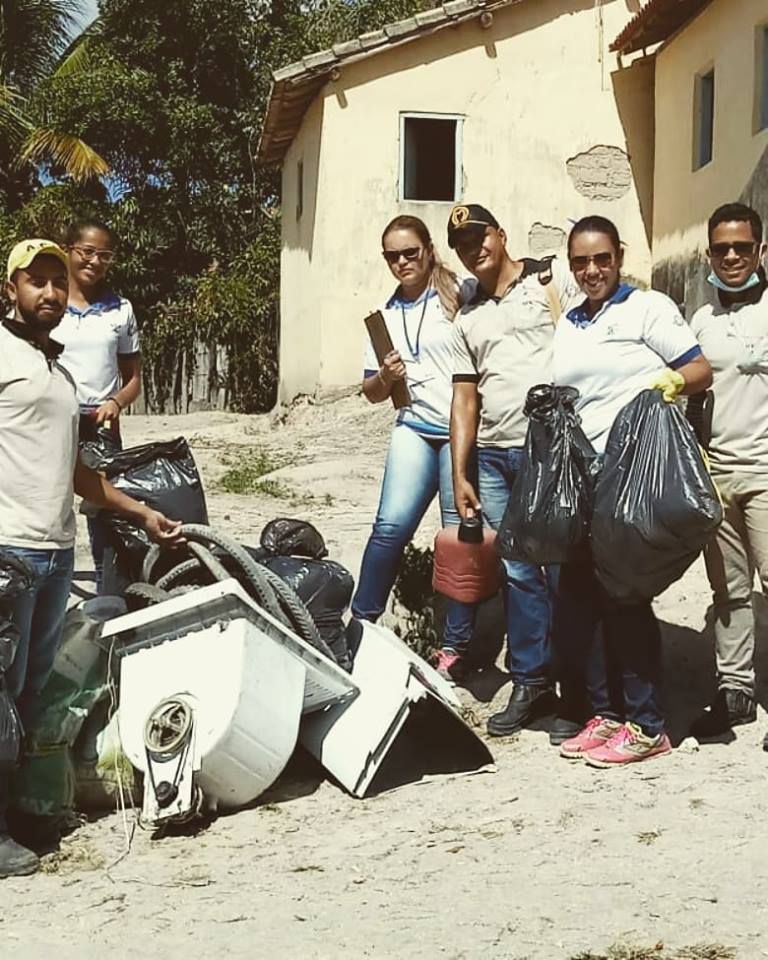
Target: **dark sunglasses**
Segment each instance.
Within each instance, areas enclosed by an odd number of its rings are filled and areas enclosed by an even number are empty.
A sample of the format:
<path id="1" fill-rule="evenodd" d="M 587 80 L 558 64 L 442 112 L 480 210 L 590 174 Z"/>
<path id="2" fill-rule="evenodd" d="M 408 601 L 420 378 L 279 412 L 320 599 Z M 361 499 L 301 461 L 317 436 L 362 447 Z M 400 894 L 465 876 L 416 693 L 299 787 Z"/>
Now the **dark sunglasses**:
<path id="1" fill-rule="evenodd" d="M 573 271 L 580 271 L 586 269 L 590 263 L 594 263 L 597 268 L 604 269 L 611 267 L 614 262 L 614 254 L 610 252 L 602 252 L 592 256 L 575 256 L 570 258 L 570 266 Z"/>
<path id="2" fill-rule="evenodd" d="M 720 258 L 725 257 L 732 249 L 737 256 L 744 257 L 748 256 L 754 252 L 756 246 L 756 242 L 742 241 L 736 241 L 731 243 L 725 242 L 711 244 L 709 249 L 710 255 Z"/>
<path id="3" fill-rule="evenodd" d="M 388 264 L 393 265 L 399 262 L 400 258 L 404 257 L 406 261 L 413 261 L 419 258 L 422 251 L 422 247 L 410 247 L 395 251 L 386 250 L 381 252 Z"/>

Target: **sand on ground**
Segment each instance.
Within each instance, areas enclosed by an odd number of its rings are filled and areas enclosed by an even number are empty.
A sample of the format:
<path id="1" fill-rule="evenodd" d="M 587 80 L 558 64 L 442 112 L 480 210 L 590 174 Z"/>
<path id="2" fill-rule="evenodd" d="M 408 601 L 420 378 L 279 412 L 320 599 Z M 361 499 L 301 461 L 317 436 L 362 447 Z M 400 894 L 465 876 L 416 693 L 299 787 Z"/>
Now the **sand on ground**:
<path id="1" fill-rule="evenodd" d="M 670 756 L 625 770 L 599 771 L 561 759 L 541 730 L 490 742 L 498 772 L 411 784 L 366 800 L 353 799 L 300 756 L 265 797 L 248 809 L 221 817 L 197 834 L 159 838 L 136 826 L 133 815 L 108 814 L 80 829 L 45 864 L 46 872 L 0 885 L 0 957 L 63 958 L 226 956 L 232 958 L 433 958 L 502 960 L 565 960 L 620 944 L 658 950 L 643 956 L 752 960 L 768 957 L 768 851 L 766 828 L 768 756 L 760 748 L 768 723 L 761 708 L 757 724 L 740 728 L 731 742 L 700 746 L 684 738 L 687 725 L 713 692 L 711 629 L 706 624 L 709 596 L 703 565 L 699 563 L 655 604 L 664 633 L 666 707 L 676 751 Z M 211 524 L 255 544 L 264 522 L 281 514 L 311 519 L 325 535 L 331 555 L 356 573 L 375 510 L 392 412 L 384 405 L 373 409 L 357 396 L 326 404 L 298 403 L 280 416 L 249 417 L 224 413 L 124 418 L 127 445 L 183 435 L 189 439 L 207 486 Z M 276 462 L 274 496 L 225 494 L 215 488 L 228 464 L 245 463 L 258 450 Z M 461 693 L 480 721 L 507 702 L 508 682 Z M 418 542 L 428 544 L 439 525 L 433 508 L 419 531 Z M 79 563 L 87 562 L 87 542 L 81 529 Z M 763 650 L 757 664 L 764 681 L 768 664 Z"/>

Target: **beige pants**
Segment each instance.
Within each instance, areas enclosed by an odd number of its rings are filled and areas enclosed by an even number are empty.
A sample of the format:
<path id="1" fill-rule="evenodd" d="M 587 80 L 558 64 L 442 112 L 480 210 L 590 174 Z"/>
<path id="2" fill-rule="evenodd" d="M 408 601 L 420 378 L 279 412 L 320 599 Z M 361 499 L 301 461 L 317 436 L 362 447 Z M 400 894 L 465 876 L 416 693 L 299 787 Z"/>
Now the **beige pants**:
<path id="1" fill-rule="evenodd" d="M 724 501 L 724 517 L 715 539 L 705 550 L 706 567 L 713 594 L 717 667 L 719 687 L 738 688 L 753 696 L 755 683 L 753 662 L 755 631 L 752 595 L 755 571 L 757 571 L 763 593 L 768 597 L 768 475 L 752 475 L 744 473 L 719 474 L 715 472 L 714 477 Z"/>

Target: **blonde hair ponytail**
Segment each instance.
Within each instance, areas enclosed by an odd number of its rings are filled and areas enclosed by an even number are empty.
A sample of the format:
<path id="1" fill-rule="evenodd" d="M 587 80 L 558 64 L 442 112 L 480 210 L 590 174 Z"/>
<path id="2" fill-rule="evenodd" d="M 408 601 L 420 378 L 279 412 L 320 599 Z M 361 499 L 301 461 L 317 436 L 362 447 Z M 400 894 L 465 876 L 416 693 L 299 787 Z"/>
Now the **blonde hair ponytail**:
<path id="1" fill-rule="evenodd" d="M 382 234 L 382 247 L 387 234 L 393 230 L 400 229 L 413 231 L 419 238 L 424 247 L 431 250 L 432 265 L 431 282 L 437 293 L 444 313 L 452 321 L 461 306 L 459 284 L 456 274 L 444 264 L 436 252 L 428 229 L 422 220 L 416 217 L 407 215 L 402 215 L 393 219 L 385 228 Z"/>

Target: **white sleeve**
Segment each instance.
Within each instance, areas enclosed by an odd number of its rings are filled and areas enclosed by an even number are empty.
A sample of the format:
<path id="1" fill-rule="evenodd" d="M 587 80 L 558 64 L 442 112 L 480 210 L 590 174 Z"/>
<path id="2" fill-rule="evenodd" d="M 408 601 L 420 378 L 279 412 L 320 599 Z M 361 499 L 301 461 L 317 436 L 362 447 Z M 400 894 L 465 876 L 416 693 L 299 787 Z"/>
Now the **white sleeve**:
<path id="1" fill-rule="evenodd" d="M 124 305 L 125 317 L 118 336 L 118 344 L 117 351 L 119 355 L 125 355 L 140 353 L 140 346 L 137 322 L 135 316 L 132 306 L 129 301 L 124 301 Z"/>
<path id="2" fill-rule="evenodd" d="M 376 357 L 370 338 L 368 336 L 364 353 L 363 365 L 364 375 L 372 375 L 380 369 L 380 365 Z"/>
<path id="3" fill-rule="evenodd" d="M 652 291 L 639 291 L 631 296 L 642 296 L 646 299 L 643 332 L 643 341 L 669 365 L 674 367 L 682 365 L 701 353 L 697 338 L 683 317 L 675 303 L 668 297 L 660 292 Z"/>

